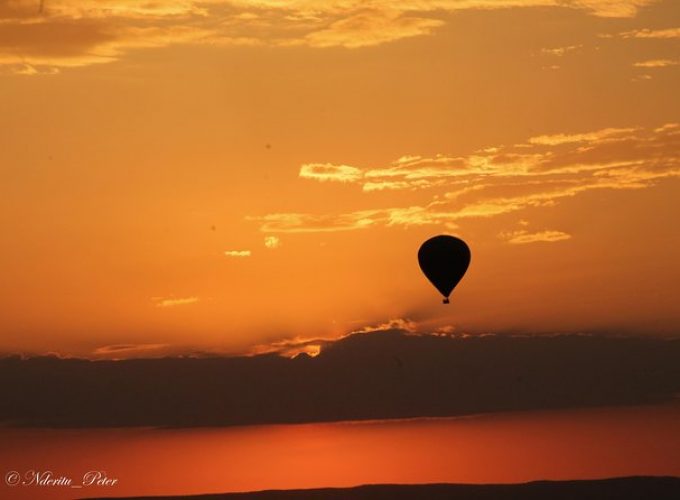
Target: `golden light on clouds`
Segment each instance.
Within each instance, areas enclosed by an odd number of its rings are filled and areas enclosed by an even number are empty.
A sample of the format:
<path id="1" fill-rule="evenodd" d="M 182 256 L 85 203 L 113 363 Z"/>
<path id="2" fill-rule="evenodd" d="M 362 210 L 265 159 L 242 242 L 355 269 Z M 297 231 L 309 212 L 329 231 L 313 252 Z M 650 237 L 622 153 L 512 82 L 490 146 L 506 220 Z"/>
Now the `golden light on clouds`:
<path id="1" fill-rule="evenodd" d="M 273 249 L 279 248 L 281 245 L 281 239 L 275 236 L 266 236 L 264 239 L 264 244 L 266 248 Z"/>
<path id="2" fill-rule="evenodd" d="M 676 60 L 664 59 L 656 59 L 650 60 L 637 62 L 633 64 L 634 67 L 643 68 L 662 68 L 670 66 L 674 66 L 680 64 L 680 61 Z"/>
<path id="3" fill-rule="evenodd" d="M 160 351 L 168 347 L 166 344 L 118 344 L 99 347 L 92 352 L 93 357 L 101 357 L 115 359 L 125 358 L 131 355 L 137 355 L 141 356 Z"/>
<path id="4" fill-rule="evenodd" d="M 1 351 L 56 352 L 119 357 L 195 351 L 227 353 L 280 348 L 280 352 L 323 347 L 323 341 L 397 318 L 418 318 L 422 329 L 460 332 L 626 331 L 667 333 L 679 326 L 676 210 L 680 173 L 679 66 L 680 4 L 673 0 L 199 0 L 43 0 L 0 0 L 0 220 L 7 242 L 0 246 Z M 453 233 L 468 242 L 473 255 L 471 268 L 449 309 L 442 310 L 414 257 L 421 242 L 437 233 Z"/>
<path id="5" fill-rule="evenodd" d="M 526 230 L 518 230 L 514 231 L 504 232 L 498 236 L 502 239 L 506 241 L 510 244 L 526 244 L 540 242 L 555 242 L 567 240 L 571 238 L 571 235 L 561 231 L 551 230 L 547 230 L 535 232 L 530 232 Z"/>
<path id="6" fill-rule="evenodd" d="M 658 29 L 652 29 L 644 28 L 621 33 L 619 36 L 626 38 L 661 39 L 667 39 L 680 38 L 680 28 Z"/>
<path id="7" fill-rule="evenodd" d="M 608 128 L 590 132 L 535 136 L 524 143 L 509 147 L 492 147 L 464 156 L 438 155 L 430 158 L 418 156 L 401 157 L 385 168 L 364 169 L 342 165 L 325 164 L 311 176 L 310 165 L 303 165 L 298 175 L 302 178 L 359 185 L 365 193 L 378 190 L 420 190 L 430 194 L 423 204 L 385 208 L 371 207 L 367 197 L 365 209 L 337 214 L 276 213 L 247 218 L 260 224 L 263 232 L 313 232 L 353 230 L 379 226 L 399 226 L 446 225 L 454 229 L 461 220 L 493 217 L 522 210 L 553 206 L 561 200 L 594 190 L 621 190 L 650 188 L 662 179 L 680 176 L 680 124 L 668 124 L 649 130 L 636 127 L 626 128 Z M 501 188 L 504 196 L 496 195 Z"/>
<path id="8" fill-rule="evenodd" d="M 579 143 L 585 142 L 590 143 L 602 143 L 610 141 L 617 141 L 630 134 L 636 131 L 634 128 L 625 128 L 621 129 L 613 128 L 608 128 L 592 132 L 571 134 L 558 134 L 538 136 L 529 139 L 529 144 L 552 146 L 557 146 L 562 144 Z"/>
<path id="9" fill-rule="evenodd" d="M 224 255 L 228 257 L 237 257 L 235 258 L 250 257 L 251 255 L 251 251 L 249 250 L 228 250 L 224 252 Z"/>
<path id="10" fill-rule="evenodd" d="M 169 298 L 155 298 L 153 299 L 157 307 L 164 308 L 169 308 L 173 307 L 189 305 L 197 303 L 200 299 L 197 297 L 189 297 L 177 298 L 171 297 Z"/>
<path id="11" fill-rule="evenodd" d="M 362 11 L 334 22 L 327 28 L 318 30 L 308 34 L 298 43 L 303 43 L 320 48 L 341 46 L 348 48 L 357 48 L 378 45 L 396 40 L 429 34 L 436 28 L 444 24 L 441 20 L 436 19 L 408 16 L 398 11 L 379 10 Z"/>
<path id="12" fill-rule="evenodd" d="M 155 2 L 141 2 L 121 0 L 45 0 L 44 4 L 31 0 L 4 0 L 0 7 L 0 24 L 8 35 L 0 48 L 0 63 L 18 75 L 54 74 L 58 68 L 71 68 L 116 61 L 132 50 L 167 47 L 174 45 L 239 46 L 262 45 L 284 47 L 306 46 L 316 48 L 341 47 L 353 49 L 380 45 L 398 40 L 431 35 L 448 22 L 441 17 L 465 11 L 549 7 L 579 11 L 589 15 L 610 18 L 628 18 L 636 16 L 640 9 L 655 4 L 656 0 L 404 0 L 398 2 L 383 0 L 294 0 L 289 2 L 245 0 L 170 0 Z M 676 29 L 624 32 L 625 37 L 674 37 Z M 559 56 L 576 46 L 546 50 Z"/>
<path id="13" fill-rule="evenodd" d="M 578 49 L 582 47 L 581 45 L 572 45 L 570 46 L 559 47 L 551 48 L 545 48 L 541 49 L 541 53 L 561 57 L 568 53 Z"/>
<path id="14" fill-rule="evenodd" d="M 355 167 L 344 165 L 336 165 L 325 163 L 323 164 L 306 164 L 301 166 L 299 174 L 300 177 L 314 180 L 323 181 L 348 182 L 354 182 L 361 178 L 362 174 L 361 169 Z"/>

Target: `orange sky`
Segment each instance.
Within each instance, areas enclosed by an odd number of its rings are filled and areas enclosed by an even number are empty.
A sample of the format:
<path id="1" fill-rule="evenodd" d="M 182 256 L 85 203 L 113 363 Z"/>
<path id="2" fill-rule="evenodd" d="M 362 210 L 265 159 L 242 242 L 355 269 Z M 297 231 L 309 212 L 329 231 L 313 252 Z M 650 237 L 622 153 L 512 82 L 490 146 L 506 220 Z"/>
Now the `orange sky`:
<path id="1" fill-rule="evenodd" d="M 680 191 L 680 5 L 672 0 L 349 0 L 173 0 L 148 3 L 129 0 L 46 0 L 40 13 L 40 1 L 0 0 L 0 350 L 88 355 L 124 344 L 129 355 L 198 349 L 238 352 L 278 339 L 337 335 L 396 318 L 409 318 L 423 331 L 452 325 L 459 331 L 588 331 L 674 333 L 680 325 L 677 202 Z M 468 241 L 473 255 L 471 268 L 446 308 L 418 269 L 415 252 L 425 238 L 443 231 Z"/>

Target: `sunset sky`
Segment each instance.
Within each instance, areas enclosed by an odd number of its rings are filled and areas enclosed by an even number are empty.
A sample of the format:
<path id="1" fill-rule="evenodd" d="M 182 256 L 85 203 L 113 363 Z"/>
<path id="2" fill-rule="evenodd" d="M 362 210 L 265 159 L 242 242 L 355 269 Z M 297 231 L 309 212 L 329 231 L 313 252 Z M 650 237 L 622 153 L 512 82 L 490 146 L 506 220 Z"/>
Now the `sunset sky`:
<path id="1" fill-rule="evenodd" d="M 674 0 L 47 0 L 0 0 L 0 352 L 53 353 L 92 357 L 149 355 L 203 351 L 230 353 L 257 352 L 285 339 L 329 338 L 387 323 L 418 331 L 554 333 L 559 332 L 671 334 L 680 328 L 680 224 L 680 3 Z M 472 251 L 471 267 L 447 306 L 419 271 L 415 254 L 423 240 L 438 233 L 454 234 L 467 241 Z"/>

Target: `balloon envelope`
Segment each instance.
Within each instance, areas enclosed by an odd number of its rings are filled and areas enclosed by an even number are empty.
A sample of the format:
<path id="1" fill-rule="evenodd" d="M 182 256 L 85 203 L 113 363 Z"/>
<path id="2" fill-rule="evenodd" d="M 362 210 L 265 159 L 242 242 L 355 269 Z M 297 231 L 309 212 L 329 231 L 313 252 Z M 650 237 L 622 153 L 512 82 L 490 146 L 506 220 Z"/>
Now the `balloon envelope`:
<path id="1" fill-rule="evenodd" d="M 469 265 L 471 256 L 469 248 L 463 240 L 452 236 L 440 235 L 429 239 L 422 244 L 418 252 L 418 260 L 421 269 L 428 279 L 445 298 L 443 303 L 449 303 L 448 298 L 452 291 L 462 278 L 467 270 Z"/>

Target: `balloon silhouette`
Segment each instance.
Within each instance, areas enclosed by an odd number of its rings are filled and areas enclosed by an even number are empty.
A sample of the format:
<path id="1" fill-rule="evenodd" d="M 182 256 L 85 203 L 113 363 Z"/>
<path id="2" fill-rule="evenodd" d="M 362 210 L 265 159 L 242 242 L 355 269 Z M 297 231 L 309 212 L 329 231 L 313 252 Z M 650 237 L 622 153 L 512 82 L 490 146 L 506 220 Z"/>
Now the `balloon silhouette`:
<path id="1" fill-rule="evenodd" d="M 451 292 L 463 277 L 469 266 L 471 256 L 469 248 L 465 242 L 458 238 L 447 235 L 440 235 L 429 239 L 422 244 L 418 252 L 418 259 L 420 267 L 427 278 L 444 297 L 443 303 L 448 305 Z"/>

